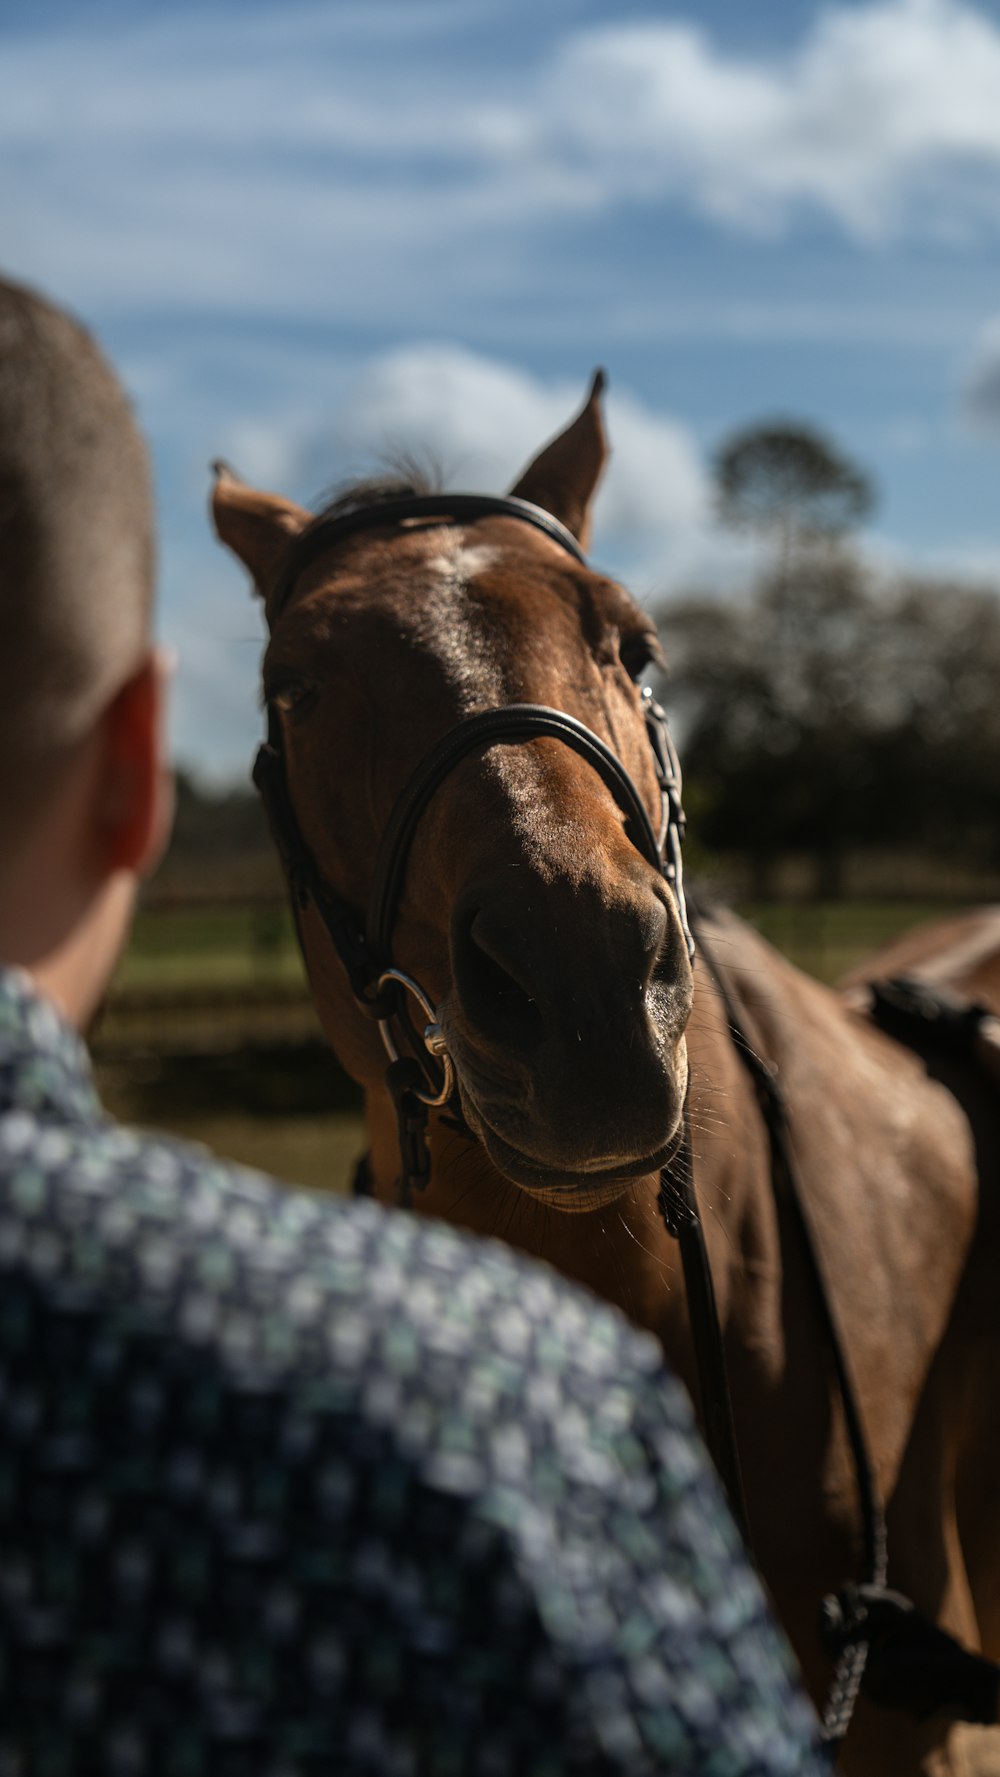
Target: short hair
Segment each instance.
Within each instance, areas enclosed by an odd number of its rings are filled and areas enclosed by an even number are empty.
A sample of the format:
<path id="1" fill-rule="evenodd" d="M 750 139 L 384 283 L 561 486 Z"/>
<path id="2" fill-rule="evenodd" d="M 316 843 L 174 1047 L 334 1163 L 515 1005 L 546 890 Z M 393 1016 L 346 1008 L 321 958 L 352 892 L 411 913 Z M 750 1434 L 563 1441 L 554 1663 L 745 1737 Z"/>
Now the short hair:
<path id="1" fill-rule="evenodd" d="M 148 454 L 121 383 L 84 327 L 35 292 L 0 278 L 0 845 L 5 853 L 17 843 L 59 772 L 107 703 L 140 662 L 148 645 L 154 574 L 153 504 Z"/>

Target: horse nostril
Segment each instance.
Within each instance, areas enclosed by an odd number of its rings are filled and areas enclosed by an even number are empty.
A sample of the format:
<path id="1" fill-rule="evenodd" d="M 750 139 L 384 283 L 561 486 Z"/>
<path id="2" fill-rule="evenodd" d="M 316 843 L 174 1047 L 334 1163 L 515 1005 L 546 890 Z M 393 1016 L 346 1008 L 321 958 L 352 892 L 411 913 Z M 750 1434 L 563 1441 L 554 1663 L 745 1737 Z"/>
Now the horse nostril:
<path id="1" fill-rule="evenodd" d="M 453 941 L 455 977 L 465 1013 L 484 1035 L 501 1039 L 526 1041 L 541 1032 L 542 1018 L 537 1000 L 512 972 L 517 966 L 515 959 L 504 954 L 511 942 L 509 934 L 489 931 L 489 923 L 478 909 L 471 909 L 456 925 Z"/>
<path id="2" fill-rule="evenodd" d="M 666 908 L 661 903 L 648 951 L 646 988 L 672 988 L 686 976 L 687 950 L 679 920 L 670 917 Z"/>

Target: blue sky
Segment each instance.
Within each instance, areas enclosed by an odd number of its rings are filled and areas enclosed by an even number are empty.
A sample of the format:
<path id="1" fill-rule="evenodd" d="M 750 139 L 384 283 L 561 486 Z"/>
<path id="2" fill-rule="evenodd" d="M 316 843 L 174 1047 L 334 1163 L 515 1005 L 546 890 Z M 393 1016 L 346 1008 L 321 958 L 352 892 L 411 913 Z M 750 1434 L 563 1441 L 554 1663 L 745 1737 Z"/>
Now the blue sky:
<path id="1" fill-rule="evenodd" d="M 628 6 L 620 0 L 289 0 L 285 5 L 177 0 L 0 0 L 0 265 L 72 306 L 92 324 L 124 374 L 154 448 L 161 505 L 161 632 L 180 649 L 174 737 L 178 755 L 213 777 L 241 776 L 254 746 L 260 624 L 238 571 L 213 544 L 205 518 L 209 459 L 222 454 L 243 474 L 308 502 L 394 446 L 430 449 L 455 485 L 501 488 L 576 406 L 594 365 L 607 366 L 614 463 L 602 497 L 595 553 L 647 597 L 739 583 L 746 553 L 713 527 L 706 465 L 712 448 L 734 427 L 780 413 L 818 423 L 875 475 L 882 496 L 867 544 L 887 561 L 1000 578 L 1000 7 L 957 0 L 754 0 Z"/>

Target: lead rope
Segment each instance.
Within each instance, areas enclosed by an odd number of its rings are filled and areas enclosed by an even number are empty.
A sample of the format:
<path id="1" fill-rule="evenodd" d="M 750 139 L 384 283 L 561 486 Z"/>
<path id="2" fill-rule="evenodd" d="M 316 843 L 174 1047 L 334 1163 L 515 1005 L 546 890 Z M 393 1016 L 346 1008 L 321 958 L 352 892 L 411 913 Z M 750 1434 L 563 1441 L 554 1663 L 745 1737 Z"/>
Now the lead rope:
<path id="1" fill-rule="evenodd" d="M 837 1625 L 840 1647 L 834 1662 L 834 1673 L 822 1718 L 822 1737 L 832 1759 L 847 1733 L 861 1687 L 873 1631 L 859 1598 L 865 1593 L 884 1594 L 887 1575 L 887 1540 L 884 1510 L 873 1467 L 853 1376 L 833 1307 L 814 1232 L 792 1159 L 786 1106 L 774 1073 L 750 1046 L 727 986 L 699 931 L 699 950 L 722 1004 L 738 1054 L 752 1081 L 768 1133 L 772 1154 L 772 1174 L 783 1201 L 792 1208 L 812 1279 L 839 1389 L 856 1476 L 862 1524 L 864 1581 L 861 1594 L 855 1586 L 822 1600 L 822 1618 L 828 1632 Z"/>

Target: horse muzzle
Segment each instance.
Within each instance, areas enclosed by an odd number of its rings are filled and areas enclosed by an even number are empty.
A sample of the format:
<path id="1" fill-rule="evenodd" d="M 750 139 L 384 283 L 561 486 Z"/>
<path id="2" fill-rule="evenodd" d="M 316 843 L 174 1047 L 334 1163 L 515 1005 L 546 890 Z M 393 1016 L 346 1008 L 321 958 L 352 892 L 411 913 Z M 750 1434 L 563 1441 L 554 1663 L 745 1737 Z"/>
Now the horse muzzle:
<path id="1" fill-rule="evenodd" d="M 458 1081 L 465 1122 L 481 1142 L 486 1154 L 500 1173 L 534 1197 L 564 1212 L 589 1211 L 616 1200 L 634 1179 L 654 1175 L 671 1163 L 683 1138 L 683 1118 L 679 1112 L 669 1136 L 657 1149 L 640 1154 L 622 1154 L 573 1162 L 566 1159 L 552 1165 L 508 1141 L 493 1125 Z"/>
<path id="2" fill-rule="evenodd" d="M 668 905 L 656 893 L 638 894 L 619 907 L 582 907 L 579 893 L 561 915 L 550 905 L 545 920 L 522 918 L 510 892 L 492 913 L 480 902 L 457 909 L 452 928 L 453 984 L 440 1010 L 466 1122 L 500 1172 L 524 1189 L 571 1207 L 598 1193 L 616 1196 L 632 1179 L 656 1172 L 668 1162 L 678 1142 L 687 1082 L 686 1025 L 691 1003 L 691 966 Z"/>

